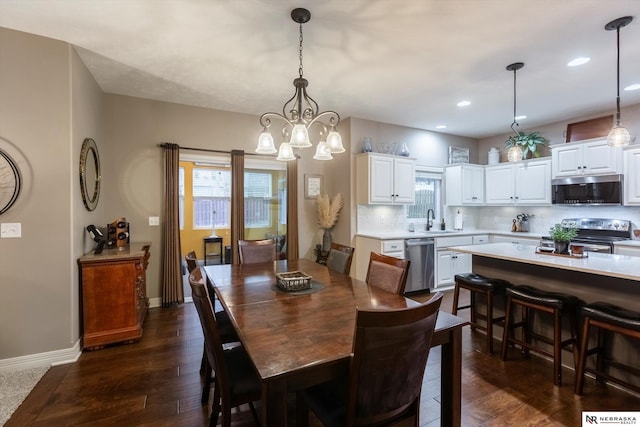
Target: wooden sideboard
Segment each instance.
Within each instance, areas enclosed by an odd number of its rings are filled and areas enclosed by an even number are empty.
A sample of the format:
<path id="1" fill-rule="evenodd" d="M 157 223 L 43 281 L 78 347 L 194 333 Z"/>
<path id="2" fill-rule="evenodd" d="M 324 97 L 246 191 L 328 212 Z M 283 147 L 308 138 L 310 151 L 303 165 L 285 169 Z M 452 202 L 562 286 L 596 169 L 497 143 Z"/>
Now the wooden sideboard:
<path id="1" fill-rule="evenodd" d="M 136 341 L 142 337 L 144 321 L 148 307 L 148 298 L 146 294 L 146 270 L 150 255 L 150 243 L 132 243 L 121 249 L 106 249 L 100 254 L 89 253 L 78 259 L 80 274 L 81 297 L 83 318 L 82 332 L 83 336 L 83 349 L 97 349 L 109 344 Z"/>

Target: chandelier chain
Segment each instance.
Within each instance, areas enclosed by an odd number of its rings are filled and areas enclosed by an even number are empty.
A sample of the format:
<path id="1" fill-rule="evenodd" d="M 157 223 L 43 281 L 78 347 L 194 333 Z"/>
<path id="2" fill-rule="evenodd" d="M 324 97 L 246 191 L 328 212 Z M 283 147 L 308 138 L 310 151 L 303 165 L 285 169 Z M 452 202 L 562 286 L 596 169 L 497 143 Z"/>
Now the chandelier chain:
<path id="1" fill-rule="evenodd" d="M 303 76 L 303 37 L 302 24 L 300 24 L 299 27 L 299 77 L 302 78 Z"/>

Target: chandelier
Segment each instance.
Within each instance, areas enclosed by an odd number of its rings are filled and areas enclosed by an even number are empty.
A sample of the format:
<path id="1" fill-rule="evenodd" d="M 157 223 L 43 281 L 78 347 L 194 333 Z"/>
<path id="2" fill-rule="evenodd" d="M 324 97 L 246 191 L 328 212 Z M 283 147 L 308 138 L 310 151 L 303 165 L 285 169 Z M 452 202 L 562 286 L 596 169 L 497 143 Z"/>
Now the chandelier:
<path id="1" fill-rule="evenodd" d="M 317 160 L 332 160 L 332 153 L 341 153 L 345 151 L 342 143 L 342 139 L 336 128 L 340 121 L 340 115 L 333 111 L 320 112 L 318 104 L 307 92 L 308 81 L 303 76 L 303 39 L 302 24 L 310 21 L 311 15 L 307 9 L 297 8 L 291 11 L 291 19 L 299 25 L 299 76 L 292 81 L 295 88 L 295 94 L 283 105 L 282 114 L 273 112 L 264 113 L 260 118 L 260 123 L 264 128 L 258 139 L 258 144 L 255 152 L 261 154 L 273 154 L 278 152 L 277 160 L 287 161 L 296 159 L 293 153 L 294 148 L 302 149 L 312 146 L 310 139 L 310 129 L 313 127 L 319 131 L 320 139 L 313 158 Z M 273 136 L 269 130 L 272 117 L 284 122 L 281 133 L 284 140 L 276 151 Z"/>
<path id="2" fill-rule="evenodd" d="M 517 115 L 516 110 L 516 72 L 524 66 L 524 63 L 520 62 L 509 64 L 505 69 L 509 71 L 513 71 L 514 80 L 513 89 L 513 121 L 511 127 L 515 134 L 514 143 L 508 151 L 507 157 L 510 162 L 522 160 L 523 156 L 523 151 L 521 147 L 518 143 L 520 135 L 515 127 L 519 125 L 516 119 Z"/>
<path id="3" fill-rule="evenodd" d="M 609 133 L 607 137 L 607 142 L 609 146 L 618 147 L 625 146 L 630 143 L 630 135 L 627 129 L 620 125 L 620 28 L 624 27 L 630 23 L 633 19 L 630 15 L 613 20 L 605 25 L 605 29 L 609 31 L 616 30 L 617 34 L 617 86 L 616 109 L 616 124 Z"/>

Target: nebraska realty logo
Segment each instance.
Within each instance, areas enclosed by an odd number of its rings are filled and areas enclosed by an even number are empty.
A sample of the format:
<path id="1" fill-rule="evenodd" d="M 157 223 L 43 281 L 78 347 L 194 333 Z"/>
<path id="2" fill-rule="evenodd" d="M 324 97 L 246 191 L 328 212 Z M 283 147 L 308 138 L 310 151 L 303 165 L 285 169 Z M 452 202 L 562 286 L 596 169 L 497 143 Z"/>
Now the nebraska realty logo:
<path id="1" fill-rule="evenodd" d="M 639 426 L 638 420 L 639 420 L 640 412 L 635 411 L 631 412 L 582 412 L 582 427 L 595 426 Z"/>

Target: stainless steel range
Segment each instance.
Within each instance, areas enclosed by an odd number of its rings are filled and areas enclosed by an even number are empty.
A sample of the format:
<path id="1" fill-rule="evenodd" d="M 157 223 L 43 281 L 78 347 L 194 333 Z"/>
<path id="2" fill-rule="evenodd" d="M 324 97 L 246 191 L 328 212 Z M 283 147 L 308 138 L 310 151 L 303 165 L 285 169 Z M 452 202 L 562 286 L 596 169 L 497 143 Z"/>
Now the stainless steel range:
<path id="1" fill-rule="evenodd" d="M 575 218 L 571 219 L 564 219 L 560 222 L 562 227 L 575 227 L 578 231 L 577 237 L 571 241 L 571 245 L 582 245 L 584 251 L 607 253 L 613 253 L 614 249 L 613 243 L 624 240 L 629 240 L 633 238 L 633 227 L 631 221 L 624 220 L 597 218 Z M 540 244 L 541 247 L 553 247 L 553 242 L 550 237 L 542 237 Z"/>

